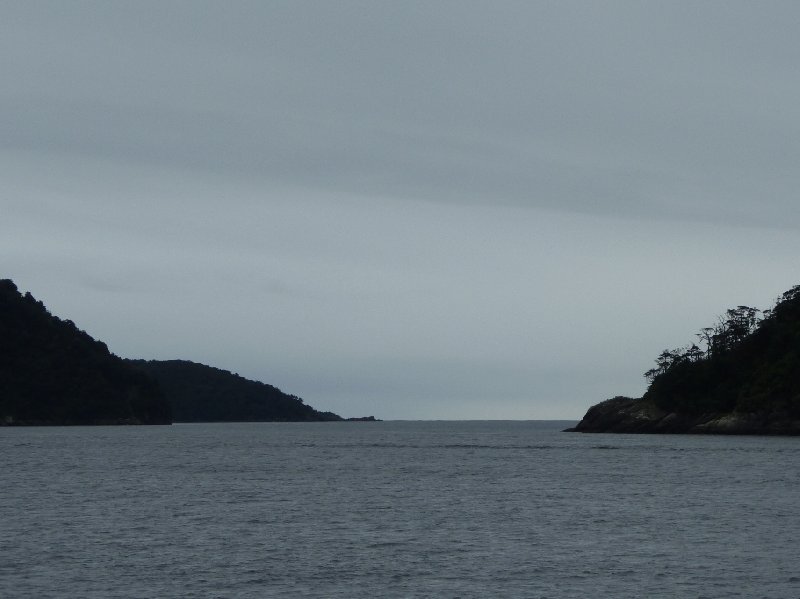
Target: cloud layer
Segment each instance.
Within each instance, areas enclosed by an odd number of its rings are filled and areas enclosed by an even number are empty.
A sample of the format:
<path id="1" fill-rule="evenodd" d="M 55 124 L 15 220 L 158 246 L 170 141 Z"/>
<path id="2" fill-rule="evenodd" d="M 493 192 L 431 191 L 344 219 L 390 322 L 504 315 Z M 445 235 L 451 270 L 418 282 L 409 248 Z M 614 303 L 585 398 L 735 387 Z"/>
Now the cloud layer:
<path id="1" fill-rule="evenodd" d="M 323 409 L 393 418 L 579 417 L 587 405 L 610 394 L 642 392 L 641 373 L 659 350 L 683 343 L 732 303 L 763 305 L 797 281 L 800 96 L 799 9 L 792 4 L 706 3 L 527 3 L 415 2 L 139 3 L 5 3 L 0 11 L 1 76 L 0 118 L 0 251 L 4 273 L 124 355 L 187 358 L 213 363 L 283 387 Z"/>

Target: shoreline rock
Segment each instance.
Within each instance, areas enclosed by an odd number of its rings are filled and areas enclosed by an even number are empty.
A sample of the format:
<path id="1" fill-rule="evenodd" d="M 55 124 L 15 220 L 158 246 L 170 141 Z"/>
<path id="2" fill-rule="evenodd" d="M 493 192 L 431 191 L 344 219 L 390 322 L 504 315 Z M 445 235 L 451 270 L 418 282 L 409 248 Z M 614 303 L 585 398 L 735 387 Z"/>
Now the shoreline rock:
<path id="1" fill-rule="evenodd" d="M 656 406 L 654 402 L 640 398 L 618 396 L 592 406 L 580 422 L 574 427 L 565 429 L 566 432 L 602 433 L 669 434 L 716 434 L 739 435 L 784 435 L 791 436 L 800 435 L 800 420 L 794 419 L 785 413 L 740 413 L 736 412 L 685 414 L 664 411 Z"/>

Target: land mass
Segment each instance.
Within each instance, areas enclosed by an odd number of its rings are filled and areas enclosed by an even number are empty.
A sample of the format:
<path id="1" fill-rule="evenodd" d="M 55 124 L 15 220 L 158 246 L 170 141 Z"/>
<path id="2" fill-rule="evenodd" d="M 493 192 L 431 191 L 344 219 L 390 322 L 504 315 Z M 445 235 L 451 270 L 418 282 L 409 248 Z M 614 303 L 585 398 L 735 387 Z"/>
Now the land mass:
<path id="1" fill-rule="evenodd" d="M 305 404 L 301 398 L 285 393 L 273 386 L 250 380 L 224 370 L 183 360 L 156 361 L 125 360 L 111 353 L 105 343 L 95 340 L 69 320 L 63 320 L 53 315 L 29 293 L 22 294 L 11 280 L 0 280 L 0 425 L 95 425 L 118 424 L 169 424 L 174 422 L 291 421 L 344 421 L 337 413 L 319 411 Z M 376 420 L 372 416 L 347 420 Z"/>
<path id="2" fill-rule="evenodd" d="M 688 412 L 668 412 L 658 407 L 652 400 L 619 396 L 595 405 L 589 409 L 581 421 L 575 427 L 565 430 L 569 432 L 604 433 L 726 434 L 775 435 L 800 435 L 800 417 L 784 412 L 742 412 L 738 411 L 698 413 Z"/>
<path id="3" fill-rule="evenodd" d="M 762 311 L 746 306 L 729 309 L 715 326 L 702 329 L 698 335 L 702 345 L 693 344 L 674 350 L 664 350 L 656 361 L 656 367 L 644 374 L 651 383 L 642 398 L 615 397 L 592 406 L 581 421 L 568 431 L 581 432 L 800 435 L 800 285 L 782 294 L 772 310 Z"/>
<path id="4" fill-rule="evenodd" d="M 301 398 L 287 394 L 273 386 L 244 378 L 228 371 L 185 360 L 173 360 L 163 361 L 127 360 L 128 364 L 143 371 L 156 381 L 170 404 L 175 422 L 237 422 L 260 421 L 342 421 L 342 417 L 330 412 L 321 412 L 305 404 Z"/>
<path id="5" fill-rule="evenodd" d="M 111 353 L 105 344 L 94 339 L 69 320 L 62 320 L 48 312 L 44 305 L 28 293 L 22 295 L 11 280 L 0 280 L 0 425 L 85 425 L 108 424 L 169 424 L 172 420 L 170 407 L 156 383 L 144 374 Z"/>

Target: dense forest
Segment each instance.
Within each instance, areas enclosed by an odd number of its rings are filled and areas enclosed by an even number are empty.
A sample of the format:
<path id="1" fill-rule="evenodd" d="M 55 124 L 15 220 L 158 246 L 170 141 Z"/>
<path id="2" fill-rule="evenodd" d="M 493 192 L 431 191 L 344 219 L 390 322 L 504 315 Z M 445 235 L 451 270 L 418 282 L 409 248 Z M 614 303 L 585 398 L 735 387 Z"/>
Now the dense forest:
<path id="1" fill-rule="evenodd" d="M 782 294 L 773 309 L 763 311 L 743 305 L 728 310 L 714 326 L 702 329 L 697 335 L 698 342 L 676 350 L 664 350 L 656 360 L 656 367 L 644 374 L 651 382 L 643 398 L 653 400 L 658 407 L 666 411 L 690 413 L 707 412 L 778 412 L 800 417 L 800 285 Z"/>
<path id="2" fill-rule="evenodd" d="M 171 422 L 170 409 L 158 386 L 146 375 L 111 353 L 104 343 L 95 340 L 69 320 L 62 320 L 50 314 L 42 303 L 26 292 L 23 296 L 11 280 L 0 280 L 0 424 L 162 424 Z"/>
<path id="3" fill-rule="evenodd" d="M 642 398 L 615 397 L 591 407 L 573 431 L 584 432 L 761 434 L 800 435 L 800 286 L 796 286 L 779 296 L 773 308 L 763 311 L 743 305 L 730 309 L 713 325 L 698 332 L 697 341 L 679 349 L 662 351 L 654 367 L 644 374 L 650 383 Z"/>
<path id="4" fill-rule="evenodd" d="M 301 398 L 284 393 L 274 386 L 247 379 L 227 371 L 197 363 L 181 360 L 159 361 L 130 360 L 130 364 L 142 370 L 155 379 L 163 391 L 172 409 L 173 417 L 176 422 L 227 422 L 262 421 L 326 421 L 343 420 L 339 416 L 330 412 L 320 412 L 305 404 Z"/>
<path id="5" fill-rule="evenodd" d="M 341 417 L 330 412 L 320 412 L 307 405 L 298 397 L 286 394 L 273 386 L 250 380 L 220 369 L 181 360 L 163 361 L 123 360 L 111 353 L 105 344 L 94 339 L 71 321 L 59 319 L 29 293 L 21 294 L 12 280 L 0 280 L 0 425 L 161 424 L 170 424 L 173 420 L 183 422 L 244 421 L 339 421 Z"/>

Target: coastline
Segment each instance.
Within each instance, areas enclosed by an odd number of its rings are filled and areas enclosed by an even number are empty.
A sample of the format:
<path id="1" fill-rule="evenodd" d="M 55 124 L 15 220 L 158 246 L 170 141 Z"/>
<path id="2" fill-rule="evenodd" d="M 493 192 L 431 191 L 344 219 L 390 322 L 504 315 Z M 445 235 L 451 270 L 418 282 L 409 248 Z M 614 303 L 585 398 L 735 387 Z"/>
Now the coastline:
<path id="1" fill-rule="evenodd" d="M 792 419 L 788 414 L 779 412 L 765 413 L 713 412 L 692 414 L 667 412 L 657 407 L 654 402 L 640 398 L 618 396 L 592 406 L 578 424 L 574 427 L 568 428 L 563 432 L 600 433 L 655 434 L 687 434 L 800 436 L 800 420 Z"/>

